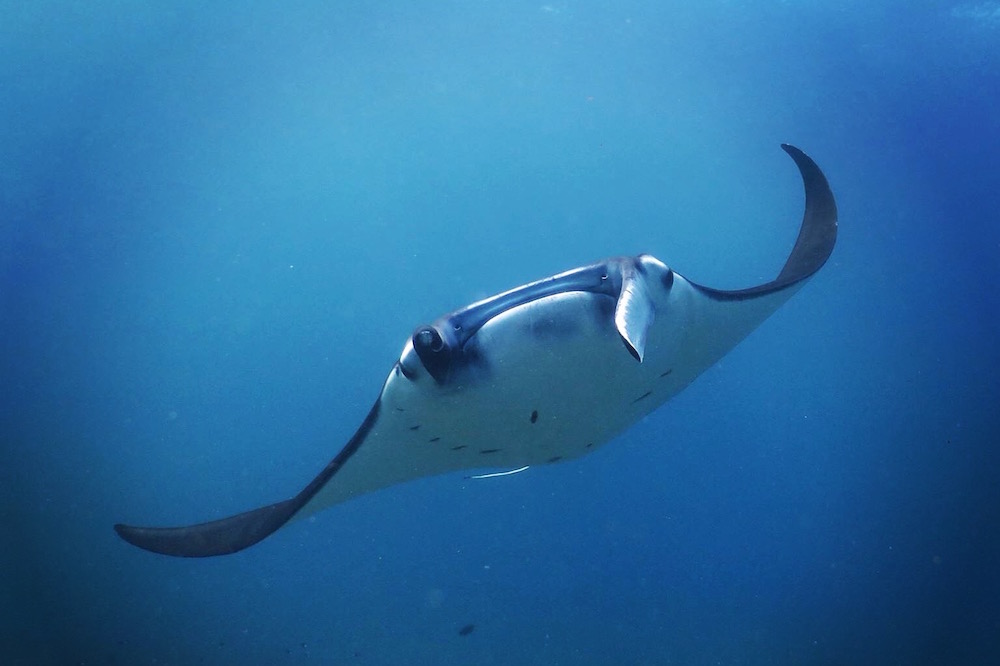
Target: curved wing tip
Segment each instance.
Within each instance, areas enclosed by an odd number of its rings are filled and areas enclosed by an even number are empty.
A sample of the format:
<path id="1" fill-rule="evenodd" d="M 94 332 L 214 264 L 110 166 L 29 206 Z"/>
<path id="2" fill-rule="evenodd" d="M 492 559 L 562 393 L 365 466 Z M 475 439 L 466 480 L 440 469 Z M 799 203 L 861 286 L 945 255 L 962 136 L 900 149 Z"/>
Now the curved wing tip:
<path id="1" fill-rule="evenodd" d="M 133 543 L 132 539 L 135 532 L 138 528 L 120 523 L 116 523 L 113 527 L 116 534 L 121 538 L 129 543 Z"/>
<path id="2" fill-rule="evenodd" d="M 809 277 L 821 268 L 830 256 L 836 243 L 838 224 L 838 214 L 835 199 L 825 175 L 816 163 L 800 149 L 789 144 L 782 143 L 781 147 L 795 162 L 802 178 L 806 196 L 805 209 L 799 235 L 792 252 L 775 282 L 782 285 L 790 284 Z"/>
<path id="3" fill-rule="evenodd" d="M 146 528 L 120 523 L 116 523 L 113 527 L 118 536 L 130 544 L 135 545 L 141 548 L 147 548 L 143 543 L 142 534 L 156 528 Z"/>
<path id="4" fill-rule="evenodd" d="M 149 538 L 149 533 L 153 528 L 146 528 L 117 523 L 113 527 L 117 535 L 126 542 L 143 550 L 160 554 L 173 554 L 160 547 L 156 547 L 155 542 Z"/>
<path id="5" fill-rule="evenodd" d="M 140 549 L 159 554 L 168 554 L 159 549 L 155 548 L 148 540 L 141 537 L 146 530 L 144 528 L 118 523 L 113 526 L 116 534 L 127 543 Z"/>
<path id="6" fill-rule="evenodd" d="M 218 520 L 182 527 L 137 527 L 118 523 L 114 527 L 116 533 L 125 541 L 139 548 L 155 553 L 179 557 L 206 557 L 231 554 L 254 545 L 283 526 L 302 505 L 302 499 L 291 499 Z"/>
<path id="7" fill-rule="evenodd" d="M 205 539 L 188 528 L 153 528 L 132 526 L 118 523 L 114 525 L 115 532 L 125 541 L 131 545 L 148 552 L 175 557 L 197 558 L 231 554 L 251 544 L 240 546 Z"/>

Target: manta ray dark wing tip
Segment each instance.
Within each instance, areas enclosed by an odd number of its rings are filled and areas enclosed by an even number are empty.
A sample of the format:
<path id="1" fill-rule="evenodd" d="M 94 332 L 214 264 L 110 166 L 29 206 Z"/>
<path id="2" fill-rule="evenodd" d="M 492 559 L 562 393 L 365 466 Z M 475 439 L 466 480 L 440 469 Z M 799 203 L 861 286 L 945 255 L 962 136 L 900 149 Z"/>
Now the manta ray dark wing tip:
<path id="1" fill-rule="evenodd" d="M 803 181 L 806 199 L 802 225 L 793 250 L 775 283 L 786 284 L 806 278 L 819 270 L 830 256 L 836 243 L 838 223 L 838 213 L 834 197 L 825 175 L 814 161 L 800 149 L 789 144 L 781 144 L 781 148 L 792 158 L 799 170 Z"/>
<path id="2" fill-rule="evenodd" d="M 293 498 L 218 520 L 182 527 L 138 527 L 122 524 L 114 525 L 115 532 L 126 542 L 150 552 L 179 557 L 206 557 L 235 553 L 255 544 L 279 529 L 312 500 L 362 444 L 374 426 L 380 412 L 381 398 L 374 403 L 362 424 L 342 450 L 308 485 Z"/>
<path id="3" fill-rule="evenodd" d="M 285 524 L 302 503 L 293 500 L 288 500 L 223 519 L 184 527 L 139 527 L 122 524 L 113 525 L 115 532 L 125 541 L 142 549 L 155 553 L 179 557 L 205 557 L 229 554 L 242 550 L 258 542 Z"/>

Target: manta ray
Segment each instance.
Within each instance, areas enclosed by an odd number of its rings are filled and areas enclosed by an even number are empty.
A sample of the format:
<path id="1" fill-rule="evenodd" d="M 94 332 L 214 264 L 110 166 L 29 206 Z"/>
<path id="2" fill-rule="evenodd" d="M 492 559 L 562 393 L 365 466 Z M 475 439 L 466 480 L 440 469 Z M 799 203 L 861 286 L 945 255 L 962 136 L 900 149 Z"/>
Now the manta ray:
<path id="1" fill-rule="evenodd" d="M 777 278 L 760 286 L 730 291 L 708 288 L 682 277 L 654 256 L 616 257 L 527 284 L 467 306 L 415 330 L 390 370 L 378 396 L 359 428 L 323 470 L 294 497 L 226 518 L 184 527 L 140 527 L 118 524 L 114 529 L 125 541 L 151 552 L 183 557 L 215 556 L 242 551 L 290 523 L 355 497 L 407 481 L 460 470 L 507 469 L 490 476 L 576 459 L 595 450 L 679 393 L 742 340 L 805 284 L 828 260 L 837 238 L 837 208 L 826 178 L 813 160 L 794 146 L 782 145 L 799 169 L 805 188 L 805 211 L 796 242 Z"/>

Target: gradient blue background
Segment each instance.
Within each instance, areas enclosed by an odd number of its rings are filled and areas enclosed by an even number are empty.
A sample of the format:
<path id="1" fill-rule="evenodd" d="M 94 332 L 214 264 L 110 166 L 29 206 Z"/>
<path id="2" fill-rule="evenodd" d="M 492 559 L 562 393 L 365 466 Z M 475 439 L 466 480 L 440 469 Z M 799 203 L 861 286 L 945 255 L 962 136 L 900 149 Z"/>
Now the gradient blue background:
<path id="1" fill-rule="evenodd" d="M 994 664 L 1000 662 L 1000 179 L 1000 3 L 992 2 L 535 2 L 262 3 L 0 2 L 0 528 L 0 659 L 6 664 Z M 770 280 L 784 261 L 801 216 L 801 182 L 779 142 L 799 144 L 825 169 L 841 206 L 840 242 L 826 268 L 775 316 L 674 401 L 586 459 L 496 480 L 427 479 L 352 501 L 234 556 L 196 561 L 153 556 L 118 541 L 112 523 L 176 524 L 218 517 L 284 498 L 304 486 L 352 434 L 413 327 L 491 293 L 604 257 L 649 251 L 692 280 L 725 289 Z"/>

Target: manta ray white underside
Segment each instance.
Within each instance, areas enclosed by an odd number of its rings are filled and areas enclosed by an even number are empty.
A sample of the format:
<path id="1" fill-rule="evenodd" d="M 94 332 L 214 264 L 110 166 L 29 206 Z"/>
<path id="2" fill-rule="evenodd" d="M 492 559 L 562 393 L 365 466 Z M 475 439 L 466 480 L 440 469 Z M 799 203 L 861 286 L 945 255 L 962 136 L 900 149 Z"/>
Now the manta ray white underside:
<path id="1" fill-rule="evenodd" d="M 464 469 L 511 469 L 575 459 L 599 447 L 678 393 L 731 349 L 796 292 L 828 259 L 836 242 L 837 208 L 825 177 L 813 161 L 795 147 L 785 147 L 802 174 L 805 188 L 805 212 L 797 240 L 780 274 L 771 282 L 745 290 L 723 291 L 697 286 L 649 255 L 615 258 L 522 286 L 459 310 L 415 331 L 392 368 L 375 403 L 355 434 L 319 475 L 293 498 L 220 520 L 184 527 L 156 528 L 115 525 L 118 535 L 145 550 L 174 556 L 199 557 L 233 553 L 260 541 L 289 522 L 359 495 L 413 479 Z"/>

